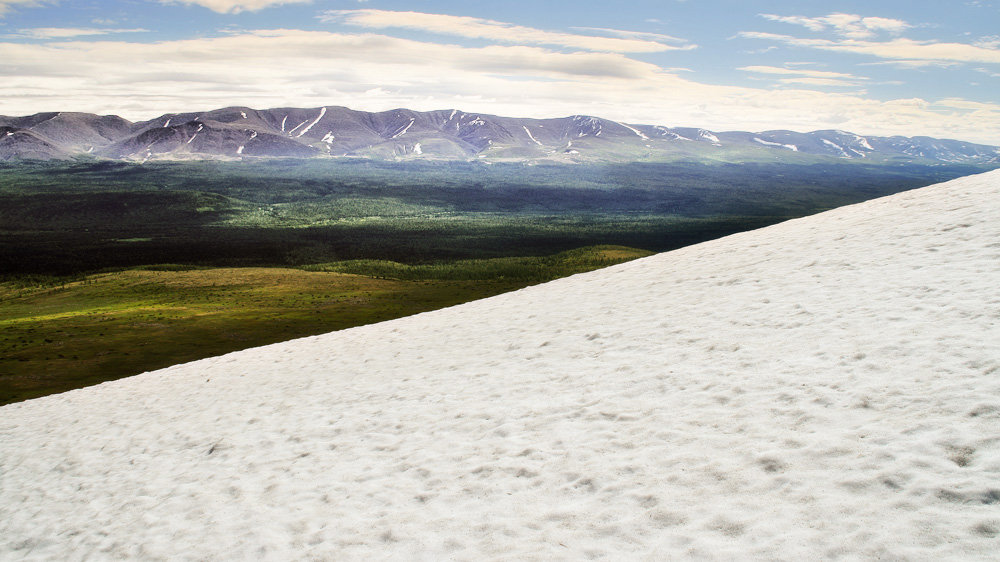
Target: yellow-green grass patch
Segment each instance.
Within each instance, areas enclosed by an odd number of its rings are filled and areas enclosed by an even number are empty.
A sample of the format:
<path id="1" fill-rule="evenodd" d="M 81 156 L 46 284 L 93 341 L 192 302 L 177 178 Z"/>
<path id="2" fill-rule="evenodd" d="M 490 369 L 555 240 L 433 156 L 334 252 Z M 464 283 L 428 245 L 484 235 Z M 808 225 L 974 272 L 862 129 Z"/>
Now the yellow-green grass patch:
<path id="1" fill-rule="evenodd" d="M 610 247 L 598 249 L 564 254 L 561 258 L 522 258 L 528 260 L 545 260 L 550 274 L 534 268 L 535 278 L 470 279 L 460 264 L 449 278 L 442 279 L 440 268 L 429 270 L 437 279 L 388 279 L 364 275 L 282 268 L 225 268 L 158 271 L 152 268 L 97 274 L 60 285 L 30 287 L 14 282 L 0 284 L 0 404 L 47 395 L 233 351 L 401 317 L 499 294 L 554 277 L 641 257 L 649 252 Z M 509 271 L 510 261 L 497 261 L 502 271 Z M 483 271 L 482 259 L 475 261 L 475 271 Z"/>

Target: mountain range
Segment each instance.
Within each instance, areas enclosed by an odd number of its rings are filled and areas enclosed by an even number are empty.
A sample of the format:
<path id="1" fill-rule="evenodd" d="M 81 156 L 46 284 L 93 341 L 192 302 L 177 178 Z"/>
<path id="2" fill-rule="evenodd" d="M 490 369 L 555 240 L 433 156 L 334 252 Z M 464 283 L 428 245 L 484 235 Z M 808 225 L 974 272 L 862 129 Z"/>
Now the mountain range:
<path id="1" fill-rule="evenodd" d="M 402 109 L 380 112 L 367 112 L 332 106 L 307 109 L 289 108 L 258 110 L 245 107 L 231 107 L 204 112 L 172 113 L 148 121 L 132 122 L 121 117 L 72 112 L 41 113 L 23 117 L 0 116 L 0 160 L 67 159 L 86 156 L 143 162 L 152 159 L 235 159 L 259 157 L 357 157 L 390 160 L 412 159 L 563 162 L 707 160 L 728 161 L 775 161 L 806 162 L 827 159 L 864 161 L 1000 165 L 1000 147 L 926 137 L 864 136 L 834 129 L 802 133 L 784 130 L 757 132 L 717 132 L 696 128 L 629 124 L 583 115 L 548 119 L 513 118 L 450 110 L 423 112 Z"/>

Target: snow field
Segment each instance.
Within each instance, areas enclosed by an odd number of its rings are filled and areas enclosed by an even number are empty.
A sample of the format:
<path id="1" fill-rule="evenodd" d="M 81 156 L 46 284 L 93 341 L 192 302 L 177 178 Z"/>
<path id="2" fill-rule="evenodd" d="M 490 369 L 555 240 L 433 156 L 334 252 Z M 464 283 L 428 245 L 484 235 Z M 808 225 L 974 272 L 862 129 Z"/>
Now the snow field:
<path id="1" fill-rule="evenodd" d="M 89 388 L 0 408 L 0 559 L 341 560 L 818 559 L 996 559 L 1000 543 L 1000 172 L 992 172 L 856 205 L 444 310 L 208 359 Z"/>

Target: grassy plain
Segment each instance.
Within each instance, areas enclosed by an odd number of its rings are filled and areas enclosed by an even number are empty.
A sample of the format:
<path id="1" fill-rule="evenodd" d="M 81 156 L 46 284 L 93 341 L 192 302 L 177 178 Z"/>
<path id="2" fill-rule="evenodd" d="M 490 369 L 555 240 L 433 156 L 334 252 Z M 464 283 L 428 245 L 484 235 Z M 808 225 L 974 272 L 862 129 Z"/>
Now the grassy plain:
<path id="1" fill-rule="evenodd" d="M 163 266 L 96 274 L 69 281 L 21 279 L 0 284 L 0 405 L 33 398 L 241 349 L 387 320 L 483 298 L 570 274 L 586 271 L 645 256 L 650 252 L 612 246 L 581 249 L 552 256 L 473 260 L 415 266 L 385 261 L 331 263 L 311 267 L 312 271 L 288 268 L 190 268 Z"/>

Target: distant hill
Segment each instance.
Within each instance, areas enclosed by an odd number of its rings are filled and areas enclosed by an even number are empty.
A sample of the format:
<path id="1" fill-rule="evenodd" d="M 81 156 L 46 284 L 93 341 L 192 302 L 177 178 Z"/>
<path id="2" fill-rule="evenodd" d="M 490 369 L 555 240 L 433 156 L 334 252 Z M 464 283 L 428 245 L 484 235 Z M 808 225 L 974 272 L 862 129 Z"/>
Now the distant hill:
<path id="1" fill-rule="evenodd" d="M 232 107 L 199 113 L 166 114 L 153 120 L 133 123 L 119 117 L 63 112 L 0 118 L 0 159 L 62 159 L 85 155 L 142 162 L 152 159 L 234 159 L 258 157 L 360 157 L 387 160 L 415 159 L 566 162 L 707 160 L 711 161 L 781 161 L 805 163 L 835 159 L 890 163 L 937 163 L 1000 166 L 1000 147 L 926 137 L 875 137 L 834 130 L 801 133 L 779 130 L 759 132 L 714 132 L 705 129 L 629 124 L 588 116 L 541 119 L 512 118 L 451 110 L 420 112 L 404 109 L 373 113 L 332 106 L 307 109 L 289 108 L 258 110 L 245 107 Z"/>

